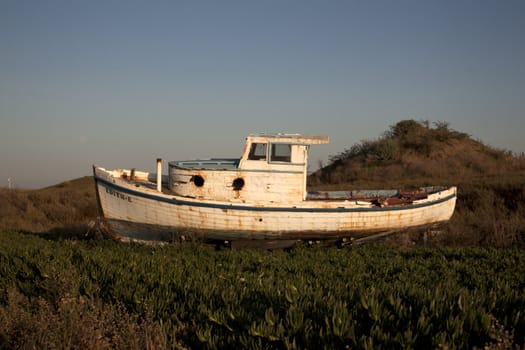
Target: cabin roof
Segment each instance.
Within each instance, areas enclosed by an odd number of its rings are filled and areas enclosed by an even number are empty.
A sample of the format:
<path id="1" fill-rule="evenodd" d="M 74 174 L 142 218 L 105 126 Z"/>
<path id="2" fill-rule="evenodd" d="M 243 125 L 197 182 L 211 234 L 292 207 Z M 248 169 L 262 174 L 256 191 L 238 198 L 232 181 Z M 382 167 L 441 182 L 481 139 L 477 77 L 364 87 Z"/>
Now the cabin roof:
<path id="1" fill-rule="evenodd" d="M 322 135 L 306 135 L 294 133 L 278 133 L 276 134 L 252 134 L 248 135 L 247 140 L 254 142 L 268 142 L 281 143 L 304 144 L 308 145 L 317 144 L 329 144 L 329 137 Z"/>

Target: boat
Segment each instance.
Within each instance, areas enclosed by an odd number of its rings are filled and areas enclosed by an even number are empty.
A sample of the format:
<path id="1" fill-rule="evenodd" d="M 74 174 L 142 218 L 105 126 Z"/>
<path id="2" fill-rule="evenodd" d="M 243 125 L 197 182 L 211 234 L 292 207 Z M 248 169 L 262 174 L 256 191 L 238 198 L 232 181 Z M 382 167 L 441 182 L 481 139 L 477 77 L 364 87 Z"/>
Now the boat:
<path id="1" fill-rule="evenodd" d="M 350 242 L 372 238 L 412 228 L 421 228 L 448 221 L 453 214 L 457 196 L 457 187 L 434 186 L 422 188 L 415 191 L 387 190 L 307 191 L 308 151 L 312 145 L 328 144 L 328 136 L 293 134 L 251 134 L 246 137 L 241 158 L 215 158 L 168 162 L 167 174 L 162 174 L 163 159 L 157 159 L 156 172 L 139 171 L 133 168 L 109 170 L 93 164 L 95 183 L 100 216 L 112 236 L 123 241 L 160 242 L 175 242 L 191 240 L 229 244 L 233 246 L 289 246 L 299 241 L 314 242 Z"/>

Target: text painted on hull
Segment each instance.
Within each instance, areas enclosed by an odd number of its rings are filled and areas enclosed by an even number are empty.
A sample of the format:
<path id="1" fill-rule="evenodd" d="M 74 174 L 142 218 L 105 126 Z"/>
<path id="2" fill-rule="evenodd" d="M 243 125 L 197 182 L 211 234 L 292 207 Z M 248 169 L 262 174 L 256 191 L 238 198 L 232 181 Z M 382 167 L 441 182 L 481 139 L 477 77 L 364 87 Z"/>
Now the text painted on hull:
<path id="1" fill-rule="evenodd" d="M 113 189 L 109 188 L 106 187 L 106 193 L 107 193 L 116 197 L 123 200 L 127 200 L 128 202 L 132 202 L 132 201 L 131 197 L 125 194 L 119 192 Z"/>

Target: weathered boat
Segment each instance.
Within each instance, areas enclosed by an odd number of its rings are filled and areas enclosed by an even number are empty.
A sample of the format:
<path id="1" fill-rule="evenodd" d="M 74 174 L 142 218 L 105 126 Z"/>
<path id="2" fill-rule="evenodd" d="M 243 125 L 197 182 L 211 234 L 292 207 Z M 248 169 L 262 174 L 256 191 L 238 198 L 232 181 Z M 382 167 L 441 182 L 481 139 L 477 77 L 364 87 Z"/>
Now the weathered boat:
<path id="1" fill-rule="evenodd" d="M 293 134 L 274 134 L 270 135 L 248 135 L 241 158 L 232 159 L 211 159 L 168 162 L 168 175 L 162 175 L 162 160 L 157 159 L 157 173 L 120 169 L 110 170 L 94 165 L 94 175 L 101 216 L 114 236 L 126 241 L 173 241 L 192 239 L 214 242 L 228 242 L 235 245 L 258 243 L 290 245 L 299 240 L 340 241 L 373 237 L 414 227 L 422 227 L 449 220 L 454 211 L 456 200 L 456 187 L 429 187 L 410 192 L 395 190 L 367 190 L 307 192 L 307 172 L 308 150 L 311 145 L 328 143 L 328 137 Z"/>

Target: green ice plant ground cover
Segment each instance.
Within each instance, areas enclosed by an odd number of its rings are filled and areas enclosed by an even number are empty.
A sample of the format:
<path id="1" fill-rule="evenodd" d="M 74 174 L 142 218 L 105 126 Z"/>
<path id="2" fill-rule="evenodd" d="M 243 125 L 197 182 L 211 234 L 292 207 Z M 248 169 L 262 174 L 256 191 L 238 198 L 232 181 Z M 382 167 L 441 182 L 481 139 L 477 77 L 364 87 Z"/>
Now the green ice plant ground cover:
<path id="1" fill-rule="evenodd" d="M 50 240 L 43 236 L 8 231 L 0 233 L 0 325 L 0 348 L 22 347 L 73 348 L 248 348 L 252 349 L 357 348 L 469 348 L 500 344 L 524 346 L 525 333 L 525 251 L 516 249 L 454 249 L 402 248 L 381 244 L 346 248 L 298 247 L 289 251 L 239 250 L 214 250 L 209 247 L 191 244 L 154 246 L 90 240 Z"/>

